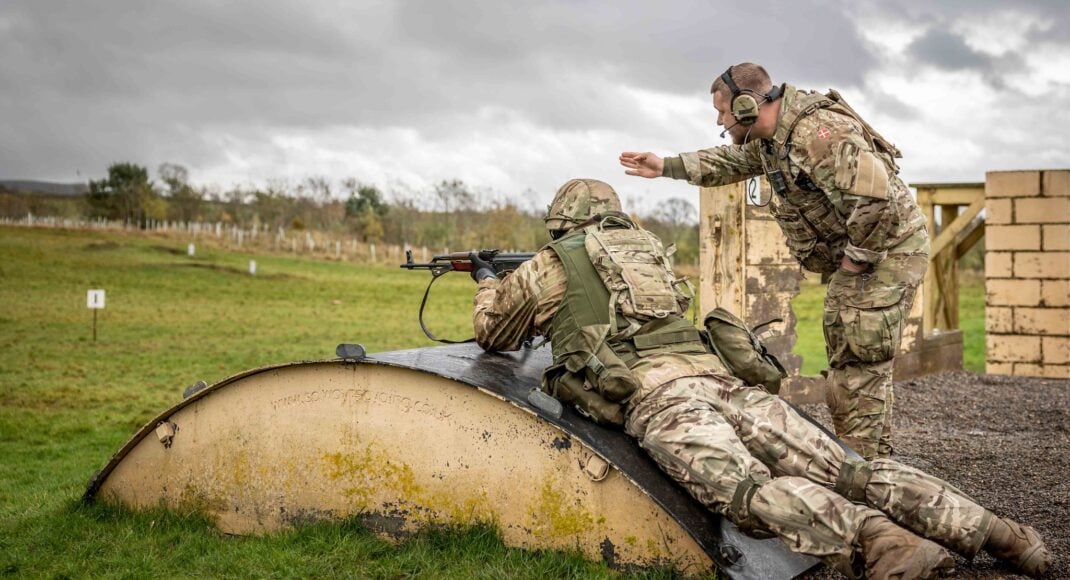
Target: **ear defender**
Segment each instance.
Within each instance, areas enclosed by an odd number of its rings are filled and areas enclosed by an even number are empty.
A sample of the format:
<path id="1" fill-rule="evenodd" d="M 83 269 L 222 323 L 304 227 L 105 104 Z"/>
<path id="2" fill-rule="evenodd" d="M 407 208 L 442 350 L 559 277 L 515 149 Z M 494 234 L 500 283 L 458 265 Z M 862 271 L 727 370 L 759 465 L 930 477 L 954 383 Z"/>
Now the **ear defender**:
<path id="1" fill-rule="evenodd" d="M 758 120 L 760 103 L 756 98 L 749 93 L 762 97 L 762 102 L 774 100 L 780 96 L 780 87 L 774 86 L 766 95 L 760 95 L 756 92 L 748 89 L 742 91 L 734 81 L 731 75 L 733 66 L 728 68 L 720 77 L 731 92 L 730 110 L 738 123 L 745 126 L 753 125 Z"/>

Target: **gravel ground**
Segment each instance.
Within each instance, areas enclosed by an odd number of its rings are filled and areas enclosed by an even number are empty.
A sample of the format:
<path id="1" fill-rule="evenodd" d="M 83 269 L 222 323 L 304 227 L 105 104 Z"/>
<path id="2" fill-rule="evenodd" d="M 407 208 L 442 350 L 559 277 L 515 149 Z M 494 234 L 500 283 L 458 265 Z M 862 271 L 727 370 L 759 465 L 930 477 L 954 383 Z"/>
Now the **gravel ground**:
<path id="1" fill-rule="evenodd" d="M 895 421 L 896 450 L 895 459 L 927 471 L 950 482 L 995 513 L 1036 527 L 1053 553 L 1053 564 L 1045 578 L 1070 578 L 1070 402 L 1070 381 L 976 374 L 958 371 L 932 375 L 896 384 Z M 957 556 L 957 569 L 952 578 L 986 579 L 1019 577 L 983 552 L 971 562 Z M 829 426 L 829 415 L 823 405 L 808 405 L 804 409 Z M 825 570 L 806 576 L 810 578 L 839 578 L 838 574 Z"/>

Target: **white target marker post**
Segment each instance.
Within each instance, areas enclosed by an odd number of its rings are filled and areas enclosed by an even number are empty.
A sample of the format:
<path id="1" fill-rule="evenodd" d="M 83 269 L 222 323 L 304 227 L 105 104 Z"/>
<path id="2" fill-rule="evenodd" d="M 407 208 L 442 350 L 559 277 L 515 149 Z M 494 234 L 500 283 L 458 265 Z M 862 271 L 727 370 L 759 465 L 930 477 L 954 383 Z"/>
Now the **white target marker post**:
<path id="1" fill-rule="evenodd" d="M 97 311 L 105 307 L 105 291 L 102 289 L 90 289 L 87 293 L 87 307 L 93 311 L 93 340 L 95 343 L 97 336 Z"/>

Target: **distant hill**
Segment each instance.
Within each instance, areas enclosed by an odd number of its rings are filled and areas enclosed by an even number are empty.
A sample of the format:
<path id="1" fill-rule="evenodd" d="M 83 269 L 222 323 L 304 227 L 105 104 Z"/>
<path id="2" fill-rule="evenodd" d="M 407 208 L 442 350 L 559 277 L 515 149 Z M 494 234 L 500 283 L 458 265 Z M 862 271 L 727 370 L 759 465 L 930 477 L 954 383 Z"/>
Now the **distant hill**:
<path id="1" fill-rule="evenodd" d="M 63 196 L 77 196 L 84 195 L 89 192 L 87 183 L 59 183 L 29 180 L 0 180 L 0 187 L 16 193 L 42 193 L 50 195 Z"/>

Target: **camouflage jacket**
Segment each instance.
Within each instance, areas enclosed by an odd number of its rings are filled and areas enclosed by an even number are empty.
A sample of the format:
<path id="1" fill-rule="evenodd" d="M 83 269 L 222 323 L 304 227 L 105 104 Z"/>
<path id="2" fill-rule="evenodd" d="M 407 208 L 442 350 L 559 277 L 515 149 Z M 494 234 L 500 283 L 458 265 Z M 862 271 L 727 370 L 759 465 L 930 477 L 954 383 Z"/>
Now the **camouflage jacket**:
<path id="1" fill-rule="evenodd" d="M 833 100 L 815 93 L 800 91 L 786 84 L 776 131 L 772 138 L 752 141 L 742 145 L 727 145 L 679 155 L 689 183 L 701 186 L 720 186 L 766 173 L 773 185 L 776 171 L 781 177 L 781 191 L 773 196 L 771 210 L 785 234 L 792 253 L 806 269 L 819 272 L 835 271 L 843 254 L 860 263 L 879 263 L 890 253 L 927 253 L 929 244 L 925 218 L 908 189 L 899 177 L 894 157 L 899 153 L 877 136 L 840 100 Z"/>
<path id="2" fill-rule="evenodd" d="M 539 336 L 554 340 L 549 334 L 554 316 L 562 303 L 567 285 L 565 268 L 553 250 L 544 247 L 530 260 L 502 279 L 486 278 L 481 281 L 475 299 L 474 329 L 477 342 L 485 351 L 517 351 L 526 340 Z M 728 372 L 716 355 L 664 353 L 643 358 L 632 369 L 640 383 L 639 391 L 633 396 L 629 404 L 633 406 L 656 387 L 681 377 L 709 375 L 728 377 Z"/>

